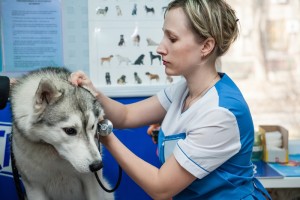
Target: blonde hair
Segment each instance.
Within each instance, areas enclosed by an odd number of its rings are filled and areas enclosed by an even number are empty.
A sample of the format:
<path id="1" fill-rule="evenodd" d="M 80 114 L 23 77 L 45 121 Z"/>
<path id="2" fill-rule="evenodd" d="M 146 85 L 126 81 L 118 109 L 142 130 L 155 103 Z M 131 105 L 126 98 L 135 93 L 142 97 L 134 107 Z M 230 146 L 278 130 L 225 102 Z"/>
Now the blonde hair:
<path id="1" fill-rule="evenodd" d="M 214 38 L 216 45 L 214 51 L 216 52 L 216 56 L 221 56 L 227 52 L 230 46 L 236 39 L 238 35 L 239 31 L 237 23 L 238 20 L 233 9 L 223 0 L 175 0 L 170 2 L 166 10 L 165 14 L 170 10 L 174 8 L 182 8 L 184 12 L 189 20 L 189 25 L 194 33 L 196 34 L 201 41 L 208 38 Z"/>

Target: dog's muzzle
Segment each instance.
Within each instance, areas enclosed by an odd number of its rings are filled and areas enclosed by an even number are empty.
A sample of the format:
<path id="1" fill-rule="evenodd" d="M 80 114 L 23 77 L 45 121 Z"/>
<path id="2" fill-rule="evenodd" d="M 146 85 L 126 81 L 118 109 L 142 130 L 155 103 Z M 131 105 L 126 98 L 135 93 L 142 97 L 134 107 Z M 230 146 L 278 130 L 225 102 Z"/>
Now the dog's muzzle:
<path id="1" fill-rule="evenodd" d="M 97 161 L 93 162 L 90 166 L 89 164 L 89 168 L 91 172 L 95 172 L 103 168 L 103 163 L 100 161 Z"/>

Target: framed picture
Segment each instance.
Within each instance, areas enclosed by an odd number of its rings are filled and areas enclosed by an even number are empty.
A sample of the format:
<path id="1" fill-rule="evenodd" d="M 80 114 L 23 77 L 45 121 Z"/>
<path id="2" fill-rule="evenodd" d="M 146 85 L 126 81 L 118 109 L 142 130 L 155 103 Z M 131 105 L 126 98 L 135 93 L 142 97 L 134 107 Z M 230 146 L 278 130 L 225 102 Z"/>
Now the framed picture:
<path id="1" fill-rule="evenodd" d="M 166 76 L 162 62 L 162 58 L 156 51 L 163 34 L 162 29 L 165 9 L 169 1 L 163 1 L 159 0 L 153 1 L 123 1 L 89 0 L 88 10 L 89 20 L 89 48 L 90 76 L 93 82 L 105 93 L 110 96 L 146 96 L 154 94 L 168 84 L 174 83 L 180 77 L 172 77 Z"/>

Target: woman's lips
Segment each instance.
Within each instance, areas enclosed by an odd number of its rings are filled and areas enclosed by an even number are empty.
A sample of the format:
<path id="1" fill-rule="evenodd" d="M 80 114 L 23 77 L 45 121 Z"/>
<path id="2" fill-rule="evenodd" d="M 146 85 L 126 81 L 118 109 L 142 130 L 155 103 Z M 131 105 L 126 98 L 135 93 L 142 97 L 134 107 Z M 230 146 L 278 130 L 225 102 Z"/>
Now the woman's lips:
<path id="1" fill-rule="evenodd" d="M 163 61 L 163 65 L 166 65 L 168 63 L 170 63 L 164 60 Z"/>

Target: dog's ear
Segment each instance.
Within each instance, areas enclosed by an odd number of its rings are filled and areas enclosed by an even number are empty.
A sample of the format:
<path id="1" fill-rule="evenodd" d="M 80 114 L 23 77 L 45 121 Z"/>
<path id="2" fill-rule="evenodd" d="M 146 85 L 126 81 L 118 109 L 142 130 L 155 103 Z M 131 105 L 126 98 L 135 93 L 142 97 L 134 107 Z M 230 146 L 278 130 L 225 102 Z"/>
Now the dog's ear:
<path id="1" fill-rule="evenodd" d="M 57 101 L 62 95 L 62 92 L 58 90 L 51 80 L 44 78 L 40 80 L 40 82 L 37 90 L 35 96 L 35 103 L 34 107 L 36 111 L 41 111 L 45 109 L 47 105 L 50 105 Z"/>

